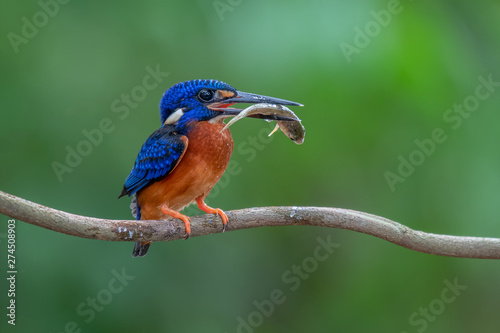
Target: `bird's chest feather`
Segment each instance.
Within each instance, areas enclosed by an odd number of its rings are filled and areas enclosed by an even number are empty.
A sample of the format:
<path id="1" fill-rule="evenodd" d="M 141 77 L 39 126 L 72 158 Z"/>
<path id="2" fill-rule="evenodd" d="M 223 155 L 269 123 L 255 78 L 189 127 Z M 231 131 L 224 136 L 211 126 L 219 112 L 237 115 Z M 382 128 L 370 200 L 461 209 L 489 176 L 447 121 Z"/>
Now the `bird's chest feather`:
<path id="1" fill-rule="evenodd" d="M 201 122 L 191 130 L 188 136 L 188 146 L 185 154 L 176 169 L 182 167 L 182 174 L 190 173 L 192 177 L 199 178 L 207 182 L 214 182 L 212 186 L 216 183 L 225 170 L 229 162 L 233 149 L 233 141 L 230 132 L 226 130 L 221 131 L 225 124 L 221 122 L 213 123 Z"/>
<path id="2" fill-rule="evenodd" d="M 143 213 L 143 219 L 153 219 L 160 215 L 158 207 L 163 204 L 174 210 L 179 210 L 201 196 L 205 198 L 223 174 L 229 162 L 233 149 L 233 142 L 230 132 L 226 130 L 220 132 L 224 126 L 223 122 L 212 123 L 206 122 L 200 122 L 193 127 L 188 134 L 188 143 L 185 153 L 173 171 L 163 179 L 149 186 L 138 193 L 138 201 Z"/>

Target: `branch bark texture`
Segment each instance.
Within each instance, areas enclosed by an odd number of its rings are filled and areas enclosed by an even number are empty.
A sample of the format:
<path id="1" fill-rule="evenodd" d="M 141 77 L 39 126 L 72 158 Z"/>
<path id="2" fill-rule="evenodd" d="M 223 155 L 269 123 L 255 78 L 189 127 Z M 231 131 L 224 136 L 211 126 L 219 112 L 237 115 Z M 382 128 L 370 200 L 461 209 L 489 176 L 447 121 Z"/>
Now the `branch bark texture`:
<path id="1" fill-rule="evenodd" d="M 433 234 L 414 230 L 388 219 L 366 213 L 346 209 L 317 207 L 259 207 L 226 212 L 229 222 L 227 231 L 269 226 L 303 225 L 346 229 L 374 236 L 414 251 L 443 256 L 467 258 L 500 259 L 500 238 L 469 237 Z M 184 226 L 181 221 L 173 219 L 156 221 L 116 220 L 102 219 L 76 215 L 50 208 L 0 191 L 0 213 L 25 222 L 58 232 L 83 238 L 113 241 L 170 241 L 184 238 Z M 222 223 L 219 217 L 214 215 L 202 215 L 191 217 L 192 237 L 221 233 Z"/>

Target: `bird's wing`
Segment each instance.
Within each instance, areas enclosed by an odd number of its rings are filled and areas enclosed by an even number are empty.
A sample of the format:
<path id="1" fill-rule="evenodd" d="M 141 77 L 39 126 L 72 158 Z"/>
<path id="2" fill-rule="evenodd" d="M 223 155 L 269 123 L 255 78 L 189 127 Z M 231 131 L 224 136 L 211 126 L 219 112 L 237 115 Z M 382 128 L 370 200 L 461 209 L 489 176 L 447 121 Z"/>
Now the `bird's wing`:
<path id="1" fill-rule="evenodd" d="M 132 170 L 125 182 L 123 190 L 120 196 L 131 195 L 154 182 L 166 177 L 178 164 L 186 150 L 188 143 L 187 137 L 176 132 L 173 126 L 169 125 L 164 125 L 150 136 L 143 145 L 139 153 Z"/>

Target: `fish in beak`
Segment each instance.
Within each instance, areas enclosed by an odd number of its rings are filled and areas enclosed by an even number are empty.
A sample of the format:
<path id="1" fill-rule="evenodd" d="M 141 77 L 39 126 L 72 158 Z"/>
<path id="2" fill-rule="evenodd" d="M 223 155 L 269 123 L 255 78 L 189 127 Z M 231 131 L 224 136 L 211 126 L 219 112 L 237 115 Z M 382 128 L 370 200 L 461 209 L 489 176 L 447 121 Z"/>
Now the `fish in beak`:
<path id="1" fill-rule="evenodd" d="M 264 103 L 267 104 L 284 105 L 299 106 L 303 106 L 302 104 L 295 102 L 278 98 L 237 91 L 235 95 L 217 103 L 210 105 L 210 109 L 222 112 L 224 116 L 230 117 L 231 116 L 236 116 L 244 110 L 240 109 L 234 108 L 229 108 L 229 106 L 239 103 L 260 104 Z M 264 114 L 255 113 L 248 115 L 248 117 L 271 120 L 290 121 L 296 120 L 296 119 L 282 115 L 276 114 Z"/>

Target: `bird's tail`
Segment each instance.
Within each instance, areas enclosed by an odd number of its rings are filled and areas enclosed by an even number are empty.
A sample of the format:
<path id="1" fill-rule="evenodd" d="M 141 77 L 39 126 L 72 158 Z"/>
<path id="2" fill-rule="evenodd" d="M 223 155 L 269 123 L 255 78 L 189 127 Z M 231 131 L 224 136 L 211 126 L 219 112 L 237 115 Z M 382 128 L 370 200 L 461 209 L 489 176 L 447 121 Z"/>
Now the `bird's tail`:
<path id="1" fill-rule="evenodd" d="M 136 242 L 133 251 L 132 256 L 135 257 L 142 257 L 146 255 L 149 248 L 151 244 L 151 242 Z"/>
<path id="2" fill-rule="evenodd" d="M 151 242 L 136 242 L 132 253 L 132 257 L 142 257 L 146 255 L 149 248 L 151 244 Z M 131 204 L 130 207 L 132 211 L 133 216 L 138 220 L 142 219 L 141 218 L 140 208 L 137 203 L 137 198 L 135 193 L 132 198 Z"/>

